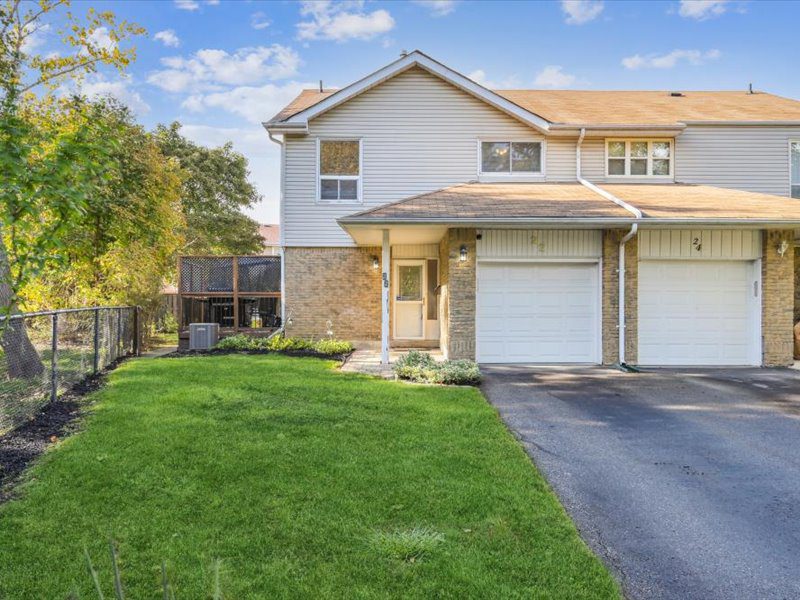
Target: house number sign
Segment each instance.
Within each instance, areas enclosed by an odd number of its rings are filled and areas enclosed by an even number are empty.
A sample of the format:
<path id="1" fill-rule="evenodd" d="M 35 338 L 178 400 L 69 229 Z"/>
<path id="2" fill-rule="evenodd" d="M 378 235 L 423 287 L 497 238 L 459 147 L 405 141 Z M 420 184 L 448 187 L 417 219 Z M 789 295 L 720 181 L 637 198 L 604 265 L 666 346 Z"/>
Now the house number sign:
<path id="1" fill-rule="evenodd" d="M 388 273 L 384 272 L 382 275 L 383 285 L 384 288 L 388 288 L 389 286 Z"/>

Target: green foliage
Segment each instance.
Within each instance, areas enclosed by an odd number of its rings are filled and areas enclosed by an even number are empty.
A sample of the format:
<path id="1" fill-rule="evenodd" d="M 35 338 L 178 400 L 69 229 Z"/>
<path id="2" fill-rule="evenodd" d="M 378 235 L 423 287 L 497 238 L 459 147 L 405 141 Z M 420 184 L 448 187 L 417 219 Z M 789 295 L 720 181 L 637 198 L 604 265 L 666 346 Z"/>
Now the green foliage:
<path id="1" fill-rule="evenodd" d="M 339 356 L 348 354 L 354 350 L 353 345 L 347 341 L 331 339 L 323 339 L 314 342 L 300 338 L 286 337 L 279 335 L 269 338 L 259 338 L 242 334 L 238 334 L 221 339 L 214 348 L 222 350 L 257 351 L 288 352 L 310 352 L 327 356 Z"/>
<path id="2" fill-rule="evenodd" d="M 373 539 L 373 545 L 380 554 L 393 559 L 413 563 L 432 553 L 445 539 L 443 534 L 426 527 L 415 527 L 409 530 L 396 530 L 392 532 L 378 532 Z"/>
<path id="3" fill-rule="evenodd" d="M 467 360 L 455 360 L 437 361 L 428 353 L 417 351 L 411 351 L 394 362 L 393 370 L 399 378 L 422 383 L 431 383 L 449 385 L 479 385 L 481 378 L 480 370 L 475 362 Z"/>
<path id="4" fill-rule="evenodd" d="M 612 576 L 585 545 L 555 495 L 487 401 L 474 388 L 408 385 L 336 371 L 332 362 L 271 354 L 201 356 L 178 359 L 141 359 L 126 362 L 110 374 L 109 385 L 96 394 L 80 433 L 49 450 L 29 473 L 17 498 L 0 505 L 0 599 L 63 599 L 72 588 L 81 600 L 96 598 L 82 552 L 88 547 L 108 599 L 113 592 L 107 539 L 119 540 L 123 585 L 130 600 L 162 598 L 160 563 L 168 557 L 176 596 L 181 600 L 210 598 L 213 588 L 212 559 L 222 557 L 222 591 L 227 599 L 318 598 L 544 598 L 609 600 L 620 597 Z M 390 558 L 373 544 L 374 532 L 403 532 L 425 525 L 445 536 L 415 564 Z"/>
<path id="5" fill-rule="evenodd" d="M 179 164 L 185 175 L 181 192 L 181 203 L 186 225 L 185 237 L 192 254 L 248 254 L 261 252 L 264 242 L 259 234 L 258 223 L 243 213 L 242 209 L 249 208 L 261 201 L 261 197 L 248 179 L 248 161 L 228 143 L 219 148 L 208 148 L 194 143 L 180 134 L 180 124 L 175 122 L 168 126 L 159 125 L 154 134 L 159 148 L 163 155 L 173 159 Z"/>
<path id="6" fill-rule="evenodd" d="M 177 320 L 172 312 L 166 312 L 161 318 L 157 326 L 157 331 L 161 333 L 167 333 L 174 334 L 178 332 L 179 328 L 179 324 Z"/>

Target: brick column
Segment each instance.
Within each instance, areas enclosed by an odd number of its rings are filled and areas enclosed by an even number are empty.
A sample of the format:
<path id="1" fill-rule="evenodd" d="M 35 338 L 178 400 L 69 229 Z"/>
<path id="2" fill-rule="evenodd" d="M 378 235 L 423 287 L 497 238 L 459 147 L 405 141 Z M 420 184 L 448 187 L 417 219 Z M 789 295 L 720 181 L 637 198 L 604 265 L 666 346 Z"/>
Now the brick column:
<path id="1" fill-rule="evenodd" d="M 475 307 L 476 285 L 476 230 L 472 228 L 460 228 L 458 229 L 449 229 L 446 235 L 447 249 L 447 292 L 448 308 L 447 313 L 448 321 L 446 325 L 448 329 L 446 337 L 447 342 L 448 358 L 455 359 L 475 359 Z M 467 247 L 467 260 L 462 262 L 459 257 L 462 245 Z"/>
<path id="2" fill-rule="evenodd" d="M 606 230 L 603 232 L 602 279 L 602 364 L 613 364 L 619 361 L 619 334 L 618 330 L 619 318 L 619 242 L 630 230 Z M 626 326 L 625 341 L 626 363 L 635 365 L 638 361 L 638 237 L 633 237 L 625 246 L 626 275 L 625 280 L 625 306 Z"/>
<path id="3" fill-rule="evenodd" d="M 763 232 L 762 266 L 762 353 L 764 366 L 787 366 L 793 363 L 793 329 L 795 282 L 792 230 L 770 230 Z M 786 242 L 788 248 L 782 257 L 777 251 L 782 242 Z"/>
<path id="4" fill-rule="evenodd" d="M 800 322 L 800 247 L 794 249 L 794 284 L 795 288 L 794 295 L 794 323 Z"/>

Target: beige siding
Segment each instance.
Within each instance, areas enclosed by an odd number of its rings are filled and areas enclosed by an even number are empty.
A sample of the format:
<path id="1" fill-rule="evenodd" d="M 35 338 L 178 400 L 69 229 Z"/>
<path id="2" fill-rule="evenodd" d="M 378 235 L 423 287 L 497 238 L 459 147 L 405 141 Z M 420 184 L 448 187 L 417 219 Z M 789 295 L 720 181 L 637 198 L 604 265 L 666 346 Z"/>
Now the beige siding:
<path id="1" fill-rule="evenodd" d="M 646 230 L 639 233 L 639 258 L 646 259 L 718 260 L 720 259 L 751 260 L 761 257 L 761 232 L 756 230 Z"/>
<path id="2" fill-rule="evenodd" d="M 311 121 L 309 136 L 287 136 L 284 221 L 285 243 L 290 246 L 333 246 L 352 245 L 352 241 L 336 222 L 336 218 L 378 205 L 476 179 L 478 171 L 478 142 L 480 138 L 544 140 L 543 136 L 529 127 L 420 69 L 412 69 Z M 363 204 L 325 204 L 316 202 L 316 137 L 361 137 L 363 148 Z M 550 171 L 550 162 L 559 181 L 575 175 L 567 156 L 569 144 L 558 140 L 551 143 L 555 152 L 545 158 L 546 170 Z"/>
<path id="3" fill-rule="evenodd" d="M 602 253 L 602 235 L 600 231 L 590 230 L 480 230 L 481 235 L 477 242 L 478 259 L 524 259 L 547 258 L 593 258 L 600 257 Z"/>

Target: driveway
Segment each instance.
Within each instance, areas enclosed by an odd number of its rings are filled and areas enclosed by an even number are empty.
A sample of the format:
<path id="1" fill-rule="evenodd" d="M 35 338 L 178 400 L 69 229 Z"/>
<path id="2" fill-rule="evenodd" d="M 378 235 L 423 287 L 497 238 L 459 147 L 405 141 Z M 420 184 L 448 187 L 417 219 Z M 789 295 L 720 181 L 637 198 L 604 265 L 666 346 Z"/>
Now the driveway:
<path id="1" fill-rule="evenodd" d="M 588 543 L 616 573 L 629 598 L 760 598 L 800 598 L 800 371 L 789 370 L 737 369 L 723 370 L 661 370 L 635 374 L 600 368 L 486 366 L 483 390 L 548 479 Z"/>

